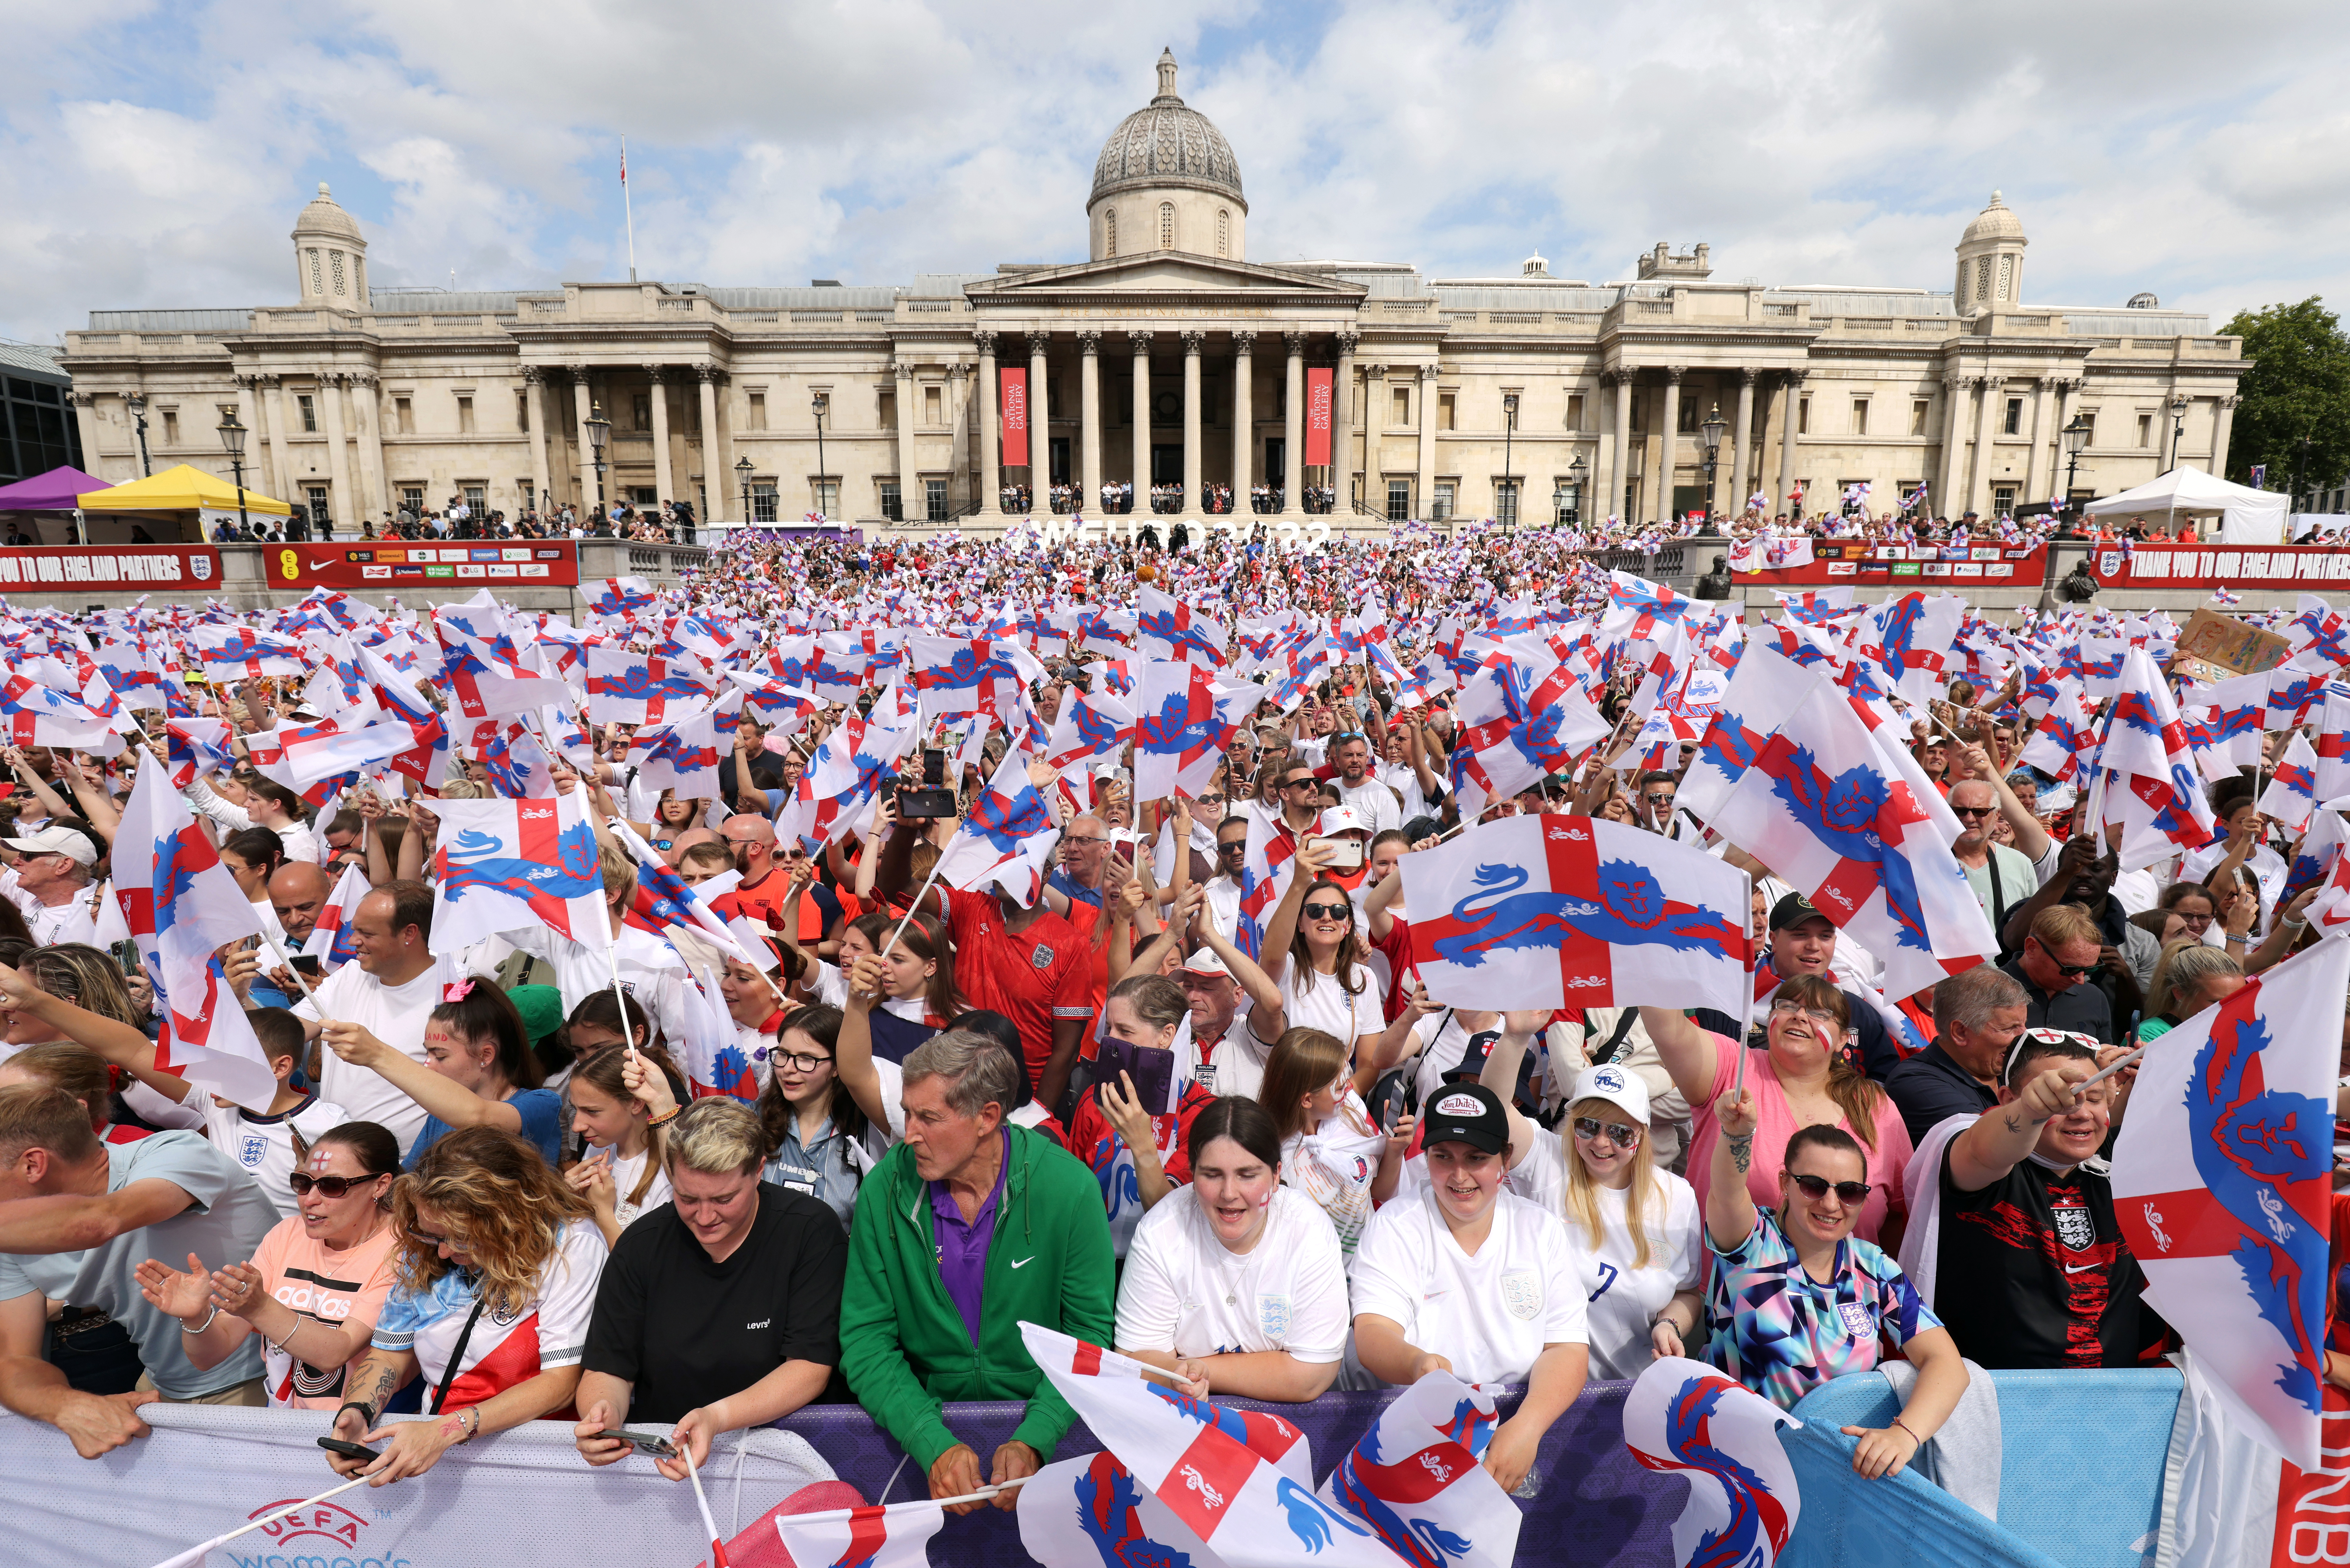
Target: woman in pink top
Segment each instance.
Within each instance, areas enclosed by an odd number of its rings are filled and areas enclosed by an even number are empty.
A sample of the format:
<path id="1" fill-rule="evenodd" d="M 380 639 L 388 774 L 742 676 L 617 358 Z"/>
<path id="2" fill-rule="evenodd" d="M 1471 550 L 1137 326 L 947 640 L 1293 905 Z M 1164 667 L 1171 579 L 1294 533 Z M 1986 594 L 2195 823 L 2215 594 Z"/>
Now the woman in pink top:
<path id="1" fill-rule="evenodd" d="M 1787 1139 L 1804 1126 L 1825 1125 L 1841 1128 L 1863 1146 L 1870 1170 L 1881 1173 L 1852 1233 L 1889 1251 L 1898 1249 L 1908 1211 L 1900 1178 L 1914 1150 L 1898 1111 L 1887 1095 L 1844 1054 L 1850 1033 L 1849 999 L 1828 979 L 1801 974 L 1783 981 L 1772 997 L 1764 1049 L 1746 1051 L 1746 1083 L 1757 1104 L 1760 1147 L 1784 1148 Z M 1718 1133 L 1712 1106 L 1735 1081 L 1740 1047 L 1725 1037 L 1700 1029 L 1678 1011 L 1643 1006 L 1640 1015 L 1662 1061 L 1694 1111 L 1687 1170 L 1702 1203 L 1711 1178 L 1711 1148 Z M 1758 1207 L 1769 1209 L 1780 1201 L 1779 1170 L 1758 1159 L 1746 1178 Z"/>
<path id="2" fill-rule="evenodd" d="M 297 1168 L 291 1178 L 299 1210 L 268 1231 L 250 1261 L 207 1273 L 192 1254 L 185 1273 L 151 1258 L 137 1269 L 143 1293 L 151 1303 L 181 1319 L 183 1348 L 194 1366 L 206 1368 L 226 1358 L 249 1333 L 265 1339 L 266 1392 L 271 1407 L 337 1411 L 344 1401 L 348 1369 L 368 1355 L 374 1327 L 396 1278 L 396 1231 L 390 1222 L 390 1194 L 400 1169 L 397 1141 L 388 1130 L 373 1123 L 352 1121 L 328 1131 L 306 1150 L 296 1144 Z"/>

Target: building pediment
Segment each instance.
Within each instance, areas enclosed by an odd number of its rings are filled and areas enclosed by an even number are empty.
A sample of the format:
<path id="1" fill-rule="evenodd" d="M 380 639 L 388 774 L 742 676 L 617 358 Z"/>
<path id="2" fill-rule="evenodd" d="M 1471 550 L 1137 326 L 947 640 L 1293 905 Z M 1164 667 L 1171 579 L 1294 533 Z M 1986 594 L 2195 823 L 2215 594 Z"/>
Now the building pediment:
<path id="1" fill-rule="evenodd" d="M 1366 296 L 1366 288 L 1323 274 L 1295 272 L 1223 258 L 1156 250 L 1139 254 L 1023 272 L 965 286 L 965 293 L 978 307 L 1083 301 L 1110 294 L 1220 296 L 1250 295 L 1268 303 L 1351 305 Z"/>

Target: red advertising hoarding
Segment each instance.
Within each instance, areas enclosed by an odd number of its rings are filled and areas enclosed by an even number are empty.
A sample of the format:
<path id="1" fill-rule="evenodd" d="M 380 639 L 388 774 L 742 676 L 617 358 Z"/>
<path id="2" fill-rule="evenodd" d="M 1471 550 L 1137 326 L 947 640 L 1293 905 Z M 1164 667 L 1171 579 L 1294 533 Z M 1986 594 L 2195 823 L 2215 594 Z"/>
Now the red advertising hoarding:
<path id="1" fill-rule="evenodd" d="M 2126 553 L 2118 543 L 2095 545 L 2090 555 L 2091 575 L 2103 586 L 2119 587 L 2222 587 L 2279 589 L 2322 588 L 2350 583 L 2350 555 L 2334 546 L 2263 546 L 2133 545 Z"/>
<path id="2" fill-rule="evenodd" d="M 396 588 L 403 586 L 444 585 L 476 582 L 514 587 L 572 587 L 579 582 L 577 545 L 571 541 L 533 541 L 417 543 L 370 541 L 359 543 L 306 543 L 266 546 L 263 554 L 265 578 L 272 588 Z"/>
<path id="3" fill-rule="evenodd" d="M 1006 369 L 1000 371 L 1001 384 L 1000 422 L 1002 444 L 1001 464 L 1004 467 L 1026 467 L 1029 462 L 1029 427 L 1026 381 L 1028 374 L 1024 369 Z"/>
<path id="4" fill-rule="evenodd" d="M 1304 454 L 1302 462 L 1308 467 L 1329 466 L 1332 461 L 1334 370 L 1326 367 L 1307 369 Z"/>
<path id="5" fill-rule="evenodd" d="M 1734 570 L 1734 580 L 1740 584 L 1778 587 L 1856 586 L 1861 587 L 1955 587 L 1960 584 L 2039 587 L 2044 580 L 2046 563 L 2044 545 L 2026 548 L 1979 544 L 1966 546 L 1878 545 L 1861 541 L 1813 540 L 1811 562 L 1775 568 Z"/>
<path id="6" fill-rule="evenodd" d="M 36 546 L 0 550 L 0 594 L 43 590 L 109 592 L 192 591 L 200 594 L 216 590 L 223 577 L 219 550 L 212 545 L 140 545 L 122 546 Z"/>

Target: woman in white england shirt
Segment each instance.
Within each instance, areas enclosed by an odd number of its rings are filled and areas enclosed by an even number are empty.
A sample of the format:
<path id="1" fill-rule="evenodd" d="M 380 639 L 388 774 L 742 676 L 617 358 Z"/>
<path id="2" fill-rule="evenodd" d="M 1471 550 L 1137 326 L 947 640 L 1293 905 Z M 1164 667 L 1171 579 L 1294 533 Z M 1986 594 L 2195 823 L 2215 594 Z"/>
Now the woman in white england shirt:
<path id="1" fill-rule="evenodd" d="M 1177 1189 L 1144 1215 L 1129 1244 L 1118 1303 L 1116 1348 L 1133 1358 L 1176 1372 L 1201 1396 L 1221 1394 L 1280 1402 L 1309 1401 L 1329 1388 L 1341 1366 L 1350 1317 L 1345 1268 L 1332 1225 L 1314 1203 L 1283 1184 L 1280 1142 L 1272 1117 L 1254 1101 L 1226 1096 L 1200 1112 L 1188 1135 L 1191 1183 Z"/>
<path id="2" fill-rule="evenodd" d="M 1557 1216 L 1503 1189 L 1512 1147 L 1506 1110 L 1482 1085 L 1462 1085 L 1438 1096 L 1423 1116 L 1430 1185 L 1416 1197 L 1391 1202 L 1370 1220 L 1354 1259 L 1351 1284 L 1357 1354 L 1366 1370 L 1391 1386 L 1409 1386 L 1431 1370 L 1448 1370 L 1466 1382 L 1526 1385 L 1523 1401 L 1494 1434 L 1482 1465 L 1506 1490 L 1524 1481 L 1543 1435 L 1583 1390 L 1587 1374 L 1586 1291 L 1572 1240 Z"/>

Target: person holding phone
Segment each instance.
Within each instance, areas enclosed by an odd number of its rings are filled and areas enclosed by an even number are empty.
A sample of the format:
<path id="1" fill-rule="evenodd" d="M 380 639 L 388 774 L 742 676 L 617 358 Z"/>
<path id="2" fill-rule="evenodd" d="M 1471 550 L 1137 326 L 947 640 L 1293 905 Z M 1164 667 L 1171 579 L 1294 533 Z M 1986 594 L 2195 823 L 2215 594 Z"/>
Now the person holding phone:
<path id="1" fill-rule="evenodd" d="M 1093 1169 L 1102 1189 L 1114 1247 L 1123 1258 L 1138 1222 L 1166 1195 L 1190 1178 L 1185 1142 L 1191 1123 L 1215 1099 L 1211 1093 L 1189 1081 L 1174 1095 L 1174 1045 L 1191 1010 L 1183 988 L 1160 975 L 1130 975 L 1111 990 L 1105 1003 L 1103 1059 L 1146 1053 L 1149 1066 L 1164 1067 L 1164 1076 L 1146 1071 L 1144 1061 L 1097 1082 L 1092 1092 L 1082 1096 L 1067 1127 L 1067 1147 Z M 1139 1076 L 1150 1085 L 1149 1094 L 1137 1085 Z"/>

